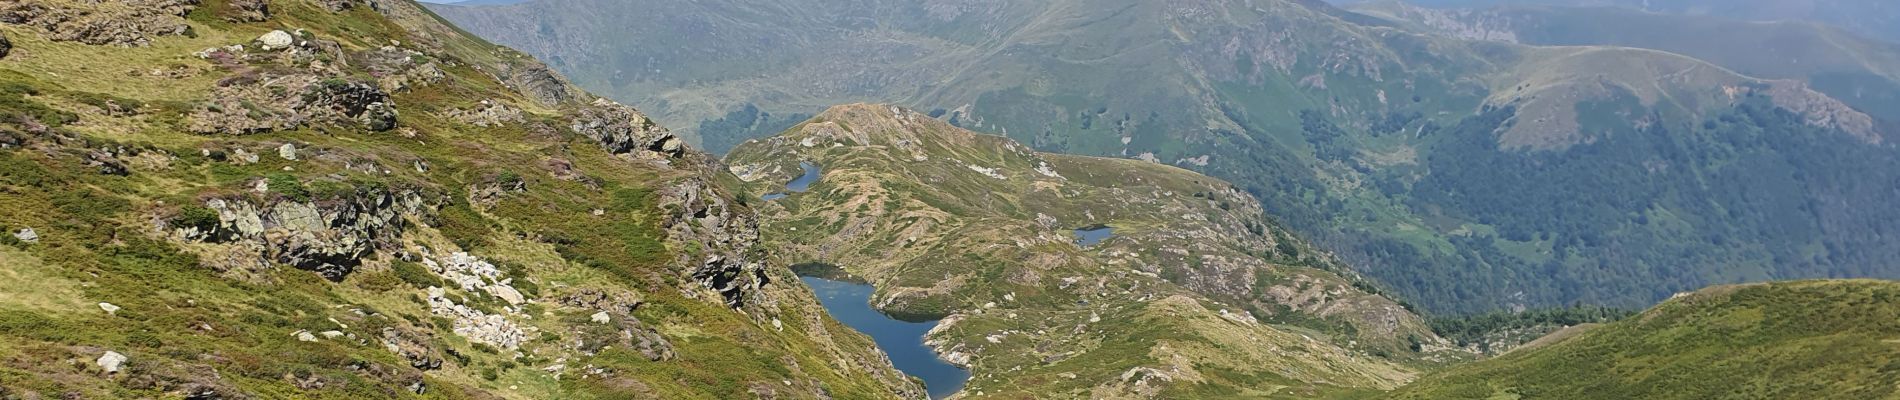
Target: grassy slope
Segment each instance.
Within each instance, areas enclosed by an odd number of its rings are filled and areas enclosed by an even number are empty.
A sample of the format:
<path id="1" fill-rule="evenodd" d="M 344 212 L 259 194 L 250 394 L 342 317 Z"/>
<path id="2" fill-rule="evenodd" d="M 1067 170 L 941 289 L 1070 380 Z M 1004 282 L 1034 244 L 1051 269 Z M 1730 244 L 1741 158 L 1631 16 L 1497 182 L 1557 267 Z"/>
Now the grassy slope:
<path id="1" fill-rule="evenodd" d="M 873 304 L 893 314 L 956 319 L 933 338 L 942 352 L 972 355 L 975 378 L 965 393 L 1007 397 L 1026 392 L 1130 396 L 1131 378 L 1120 374 L 1141 367 L 1172 371 L 1167 391 L 1176 395 L 1235 395 L 1311 396 L 1380 388 L 1407 378 L 1413 369 L 1381 359 L 1407 360 L 1422 356 L 1405 350 L 1410 340 L 1435 341 L 1415 315 L 1329 271 L 1337 262 L 1260 218 L 1257 202 L 1225 183 L 1178 168 L 1139 161 L 1037 153 L 1006 138 L 973 133 L 911 111 L 889 106 L 852 105 L 836 107 L 781 135 L 743 144 L 727 159 L 755 195 L 776 191 L 798 174 L 801 160 L 818 164 L 824 173 L 809 191 L 761 204 L 767 240 L 784 244 L 786 263 L 832 263 L 879 286 Z M 1114 238 L 1084 249 L 1071 243 L 1070 229 L 1099 225 L 1114 227 Z M 1259 325 L 1250 314 L 1276 326 Z"/>
<path id="2" fill-rule="evenodd" d="M 1900 332 L 1900 283 L 1885 281 L 1798 281 L 1717 287 L 1679 296 L 1635 317 L 1586 330 L 1542 347 L 1521 349 L 1507 355 L 1432 374 L 1388 396 L 1409 399 L 1600 398 L 1693 399 L 1745 398 L 1876 399 L 1900 395 L 1892 383 L 1900 372 L 1900 350 L 1894 343 Z"/>
<path id="3" fill-rule="evenodd" d="M 0 396 L 69 395 L 90 398 L 176 397 L 203 390 L 268 398 L 626 398 L 727 398 L 763 391 L 809 396 L 820 391 L 847 398 L 894 397 L 902 381 L 865 338 L 830 320 L 801 286 L 769 285 L 760 296 L 776 300 L 745 315 L 721 305 L 671 264 L 697 238 L 668 238 L 655 221 L 665 216 L 651 193 L 679 180 L 711 175 L 682 159 L 672 168 L 609 154 L 593 142 L 560 128 L 537 134 L 531 127 L 565 127 L 568 108 L 531 102 L 482 71 L 518 61 L 520 54 L 460 35 L 406 1 L 384 5 L 405 19 L 391 20 L 364 5 L 335 15 L 311 1 L 273 1 L 270 21 L 237 24 L 219 18 L 224 2 L 208 1 L 190 15 L 193 37 L 159 36 L 150 47 L 128 48 L 48 41 L 26 26 L 0 25 L 16 47 L 0 64 L 5 132 L 28 145 L 0 150 L 0 221 L 10 231 L 32 226 L 42 237 L 36 244 L 0 237 L 0 273 L 13 283 L 0 290 Z M 353 53 L 399 42 L 443 63 L 444 80 L 392 94 L 401 114 L 398 131 L 380 133 L 330 124 L 241 137 L 185 134 L 182 119 L 229 70 L 189 54 L 208 47 L 243 44 L 272 29 L 304 29 Z M 209 197 L 232 198 L 269 204 L 306 197 L 323 205 L 382 188 L 418 192 L 441 209 L 403 217 L 411 226 L 337 284 L 279 264 L 244 271 L 213 270 L 212 245 L 179 241 L 154 226 Z M 467 251 L 503 267 L 533 301 L 509 319 L 541 330 L 516 353 L 470 342 L 419 301 L 429 273 L 405 275 L 399 253 Z M 592 309 L 563 305 L 556 299 L 585 289 L 630 295 L 643 301 L 638 310 L 615 318 L 635 318 L 670 342 L 676 358 L 652 362 L 626 346 L 586 356 L 567 344 L 613 339 L 619 332 L 590 328 Z M 486 99 L 530 111 L 522 123 L 479 129 L 443 115 Z M 381 343 L 387 331 L 414 332 L 441 369 L 418 370 Z M 490 208 L 469 207 L 471 189 L 511 175 L 530 189 L 501 196 Z M 127 176 L 103 175 L 87 162 L 88 148 L 111 151 L 130 168 Z M 542 167 L 551 158 L 565 159 L 592 182 L 558 179 Z M 92 363 L 109 349 L 129 356 L 124 373 L 108 374 Z M 339 331 L 359 340 L 297 341 L 294 331 Z M 228 156 L 236 148 L 265 155 L 249 165 L 201 155 Z M 109 115 L 93 105 L 103 99 L 144 106 Z M 302 161 L 279 160 L 273 150 L 282 143 L 297 143 Z M 251 181 L 271 175 L 272 193 L 251 194 Z M 498 310 L 494 299 L 467 293 L 475 307 Z M 142 72 L 155 69 L 188 71 L 175 79 Z M 100 311 L 100 301 L 123 307 L 115 316 Z M 405 388 L 414 381 L 428 388 L 421 396 Z M 793 281 L 781 268 L 774 279 Z"/>

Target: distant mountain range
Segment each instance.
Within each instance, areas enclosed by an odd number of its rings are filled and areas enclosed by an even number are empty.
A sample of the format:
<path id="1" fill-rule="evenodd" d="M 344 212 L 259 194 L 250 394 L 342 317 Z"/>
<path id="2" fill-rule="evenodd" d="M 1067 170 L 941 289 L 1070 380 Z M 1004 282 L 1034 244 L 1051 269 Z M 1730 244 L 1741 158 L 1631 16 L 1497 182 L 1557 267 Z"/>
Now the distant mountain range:
<path id="1" fill-rule="evenodd" d="M 1900 3 L 1882 0 L 1408 0 L 1409 3 L 1438 8 L 1477 8 L 1505 5 L 1531 5 L 1589 7 L 1613 7 L 1664 14 L 1717 17 L 1745 21 L 1804 21 L 1831 25 L 1868 37 L 1900 43 Z M 1347 5 L 1389 2 L 1394 0 L 1333 0 L 1337 4 Z"/>

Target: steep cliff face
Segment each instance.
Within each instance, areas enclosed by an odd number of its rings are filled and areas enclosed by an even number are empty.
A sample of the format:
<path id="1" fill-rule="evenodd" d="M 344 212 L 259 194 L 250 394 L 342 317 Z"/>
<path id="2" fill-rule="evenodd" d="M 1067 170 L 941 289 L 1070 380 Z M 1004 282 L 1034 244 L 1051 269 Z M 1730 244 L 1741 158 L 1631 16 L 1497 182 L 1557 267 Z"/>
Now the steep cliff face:
<path id="1" fill-rule="evenodd" d="M 1266 381 L 1299 383 L 1279 393 L 1385 388 L 1407 381 L 1414 372 L 1396 361 L 1430 356 L 1409 351 L 1410 344 L 1438 341 L 1416 314 L 1342 275 L 1337 261 L 1263 218 L 1260 203 L 1227 183 L 1173 167 L 1141 161 L 1040 153 L 1002 137 L 973 133 L 915 111 L 889 106 L 857 104 L 835 107 L 778 136 L 741 144 L 726 161 L 752 194 L 783 193 L 759 204 L 765 236 L 785 263 L 829 263 L 878 286 L 872 304 L 894 315 L 947 318 L 929 338 L 947 360 L 972 367 L 975 378 L 962 395 L 974 397 L 1066 392 L 1091 396 L 1196 395 L 1213 388 L 1258 388 Z M 802 162 L 822 172 L 806 192 L 786 192 L 784 184 L 803 174 Z M 1098 243 L 1079 243 L 1073 230 L 1107 227 L 1113 232 Z M 1296 332 L 1325 332 L 1331 340 L 1316 340 Z M 1255 350 L 1222 353 L 1212 349 L 1244 347 Z"/>
<path id="2" fill-rule="evenodd" d="M 753 210 L 726 188 L 725 168 L 633 109 L 580 92 L 532 58 L 464 36 L 408 1 L 111 1 L 0 2 L 10 50 L 0 62 L 0 223 L 0 270 L 14 284 L 0 290 L 0 397 L 373 398 L 917 398 L 924 392 L 861 336 L 829 318 L 788 271 L 767 256 Z"/>

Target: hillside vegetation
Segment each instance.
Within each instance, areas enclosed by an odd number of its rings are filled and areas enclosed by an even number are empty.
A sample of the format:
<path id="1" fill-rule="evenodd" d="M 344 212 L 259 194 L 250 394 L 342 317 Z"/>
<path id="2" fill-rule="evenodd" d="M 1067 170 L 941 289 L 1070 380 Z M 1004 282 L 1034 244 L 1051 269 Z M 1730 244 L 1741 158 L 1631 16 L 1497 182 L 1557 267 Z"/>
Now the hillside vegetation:
<path id="1" fill-rule="evenodd" d="M 459 33 L 410 1 L 295 0 L 53 0 L 1 2 L 0 101 L 0 296 L 0 398 L 438 398 L 704 398 L 772 397 L 919 398 L 923 393 L 863 337 L 829 318 L 786 268 L 765 258 L 751 212 L 726 189 L 723 168 L 632 109 L 580 92 L 530 57 Z"/>
<path id="2" fill-rule="evenodd" d="M 1801 281 L 1716 287 L 1679 295 L 1648 311 L 1622 321 L 1584 329 L 1540 346 L 1521 349 L 1503 356 L 1435 373 L 1386 397 L 1400 399 L 1603 398 L 1684 399 L 1879 399 L 1900 396 L 1900 388 L 1892 384 L 1900 373 L 1900 283 L 1888 281 L 1847 280 L 1843 281 Z"/>

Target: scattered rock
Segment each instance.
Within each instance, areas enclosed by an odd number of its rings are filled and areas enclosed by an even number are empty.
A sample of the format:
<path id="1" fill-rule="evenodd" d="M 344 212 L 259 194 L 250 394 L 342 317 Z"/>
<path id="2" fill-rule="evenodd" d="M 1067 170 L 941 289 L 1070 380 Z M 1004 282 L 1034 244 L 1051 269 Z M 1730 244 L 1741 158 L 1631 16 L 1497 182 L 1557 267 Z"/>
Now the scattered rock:
<path id="1" fill-rule="evenodd" d="M 33 228 L 27 227 L 20 230 L 14 233 L 14 237 L 22 242 L 31 243 L 36 243 L 39 241 L 40 237 Z"/>
<path id="2" fill-rule="evenodd" d="M 306 342 L 314 342 L 318 341 L 317 337 L 311 333 L 307 331 L 303 330 L 299 330 L 293 334 L 299 341 Z"/>
<path id="3" fill-rule="evenodd" d="M 108 373 L 116 373 L 120 371 L 122 366 L 128 359 L 125 355 L 112 351 L 107 351 L 96 361 L 96 365 L 100 366 Z"/>
<path id="4" fill-rule="evenodd" d="M 474 342 L 487 344 L 508 350 L 516 350 L 528 337 L 528 331 L 532 326 L 524 327 L 510 321 L 502 315 L 492 315 L 454 302 L 446 297 L 446 291 L 438 287 L 430 287 L 428 301 L 433 314 L 452 318 L 453 332 Z"/>
<path id="5" fill-rule="evenodd" d="M 451 118 L 464 123 L 482 127 L 496 127 L 511 123 L 520 123 L 524 121 L 522 111 L 517 108 L 510 107 L 500 101 L 488 100 L 482 100 L 479 108 L 468 110 L 456 109 L 450 110 L 447 114 Z"/>
<path id="6" fill-rule="evenodd" d="M 464 252 L 455 252 L 439 261 L 424 258 L 423 263 L 431 270 L 456 286 L 468 292 L 484 292 L 506 301 L 510 305 L 517 305 L 527 302 L 525 296 L 512 286 L 512 279 L 504 279 L 502 271 L 492 264 Z"/>
<path id="7" fill-rule="evenodd" d="M 122 308 L 113 304 L 105 302 L 98 303 L 98 305 L 102 310 L 106 312 L 110 315 L 116 315 L 116 312 L 122 309 Z"/>
<path id="8" fill-rule="evenodd" d="M 278 148 L 278 155 L 282 158 L 286 160 L 294 161 L 298 160 L 297 147 L 291 143 L 286 143 Z"/>
<path id="9" fill-rule="evenodd" d="M 0 33 L 0 59 L 4 59 L 10 52 L 13 46 L 9 38 L 4 35 L 4 33 Z"/>
<path id="10" fill-rule="evenodd" d="M 606 324 L 611 322 L 611 316 L 607 312 L 603 311 L 602 312 L 598 312 L 592 315 L 591 318 L 594 323 Z"/>

